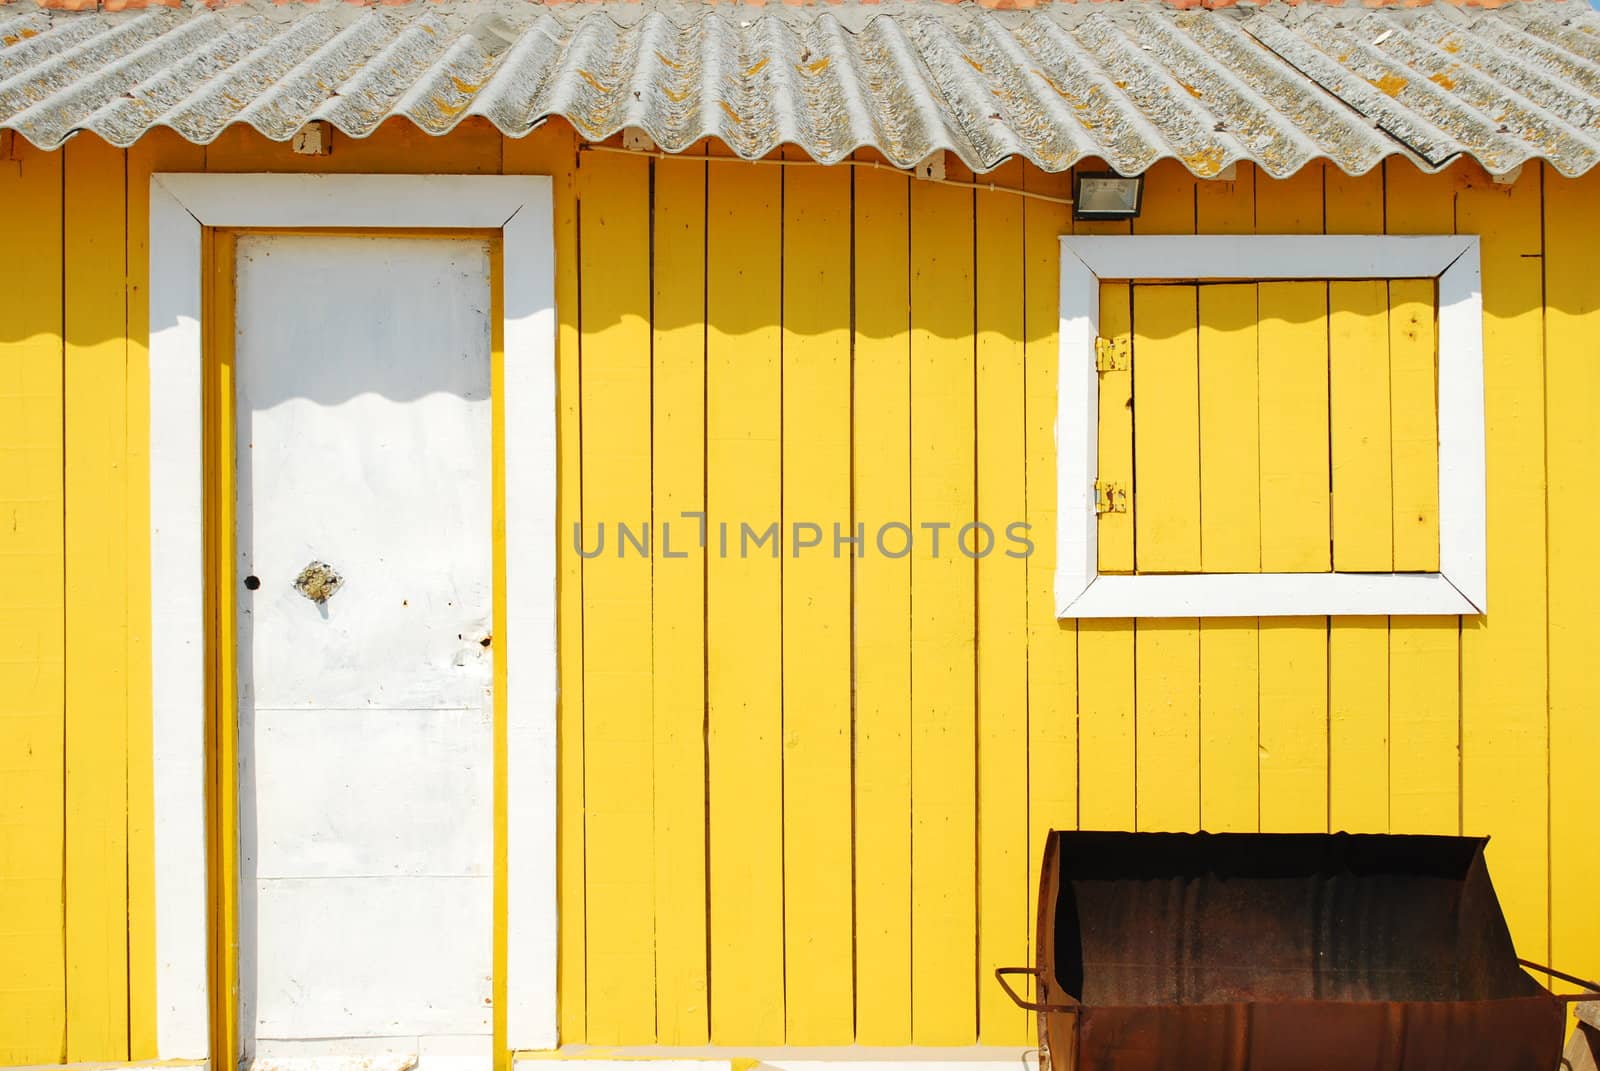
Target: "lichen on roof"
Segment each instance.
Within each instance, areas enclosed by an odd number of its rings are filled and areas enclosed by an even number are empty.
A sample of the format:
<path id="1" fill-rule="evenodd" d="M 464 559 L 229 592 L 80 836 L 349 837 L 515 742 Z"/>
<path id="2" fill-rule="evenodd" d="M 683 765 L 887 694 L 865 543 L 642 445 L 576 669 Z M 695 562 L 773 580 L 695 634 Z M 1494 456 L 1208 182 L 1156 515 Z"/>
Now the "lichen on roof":
<path id="1" fill-rule="evenodd" d="M 84 130 L 122 146 L 161 126 L 203 145 L 240 123 L 282 142 L 310 121 L 325 121 L 348 137 L 363 138 L 389 117 L 403 117 L 433 135 L 477 116 L 514 138 L 557 116 L 594 141 L 631 127 L 671 152 L 714 137 L 749 159 L 790 144 L 827 163 L 869 146 L 904 168 L 942 150 L 981 173 L 1017 156 L 1053 172 L 1092 156 L 1127 174 L 1172 157 L 1203 178 L 1246 160 L 1281 178 L 1320 158 L 1358 175 L 1396 154 L 1433 171 L 1466 154 L 1498 174 L 1539 159 L 1572 176 L 1600 162 L 1600 15 L 1579 3 L 1522 0 L 1503 8 L 1334 6 L 1325 2 L 1199 7 L 1148 0 L 1042 4 L 1024 11 L 934 2 L 841 3 L 810 6 L 641 2 L 543 4 L 529 0 L 423 0 L 397 5 L 244 2 L 226 6 L 158 6 L 136 11 L 64 11 L 22 2 L 0 4 L 0 126 L 47 149 Z"/>

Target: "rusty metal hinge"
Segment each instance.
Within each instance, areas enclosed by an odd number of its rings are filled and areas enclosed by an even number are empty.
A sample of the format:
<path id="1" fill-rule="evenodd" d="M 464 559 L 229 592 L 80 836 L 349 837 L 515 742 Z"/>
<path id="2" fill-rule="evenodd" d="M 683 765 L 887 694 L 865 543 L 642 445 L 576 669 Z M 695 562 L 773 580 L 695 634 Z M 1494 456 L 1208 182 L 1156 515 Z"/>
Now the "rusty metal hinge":
<path id="1" fill-rule="evenodd" d="M 1131 369 L 1131 346 L 1129 340 L 1125 338 L 1112 339 L 1098 336 L 1095 342 L 1095 367 L 1098 372 L 1125 371 Z"/>
<path id="2" fill-rule="evenodd" d="M 1126 513 L 1128 509 L 1126 488 L 1122 485 L 1097 479 L 1094 484 L 1095 506 L 1096 514 L 1115 513 Z"/>

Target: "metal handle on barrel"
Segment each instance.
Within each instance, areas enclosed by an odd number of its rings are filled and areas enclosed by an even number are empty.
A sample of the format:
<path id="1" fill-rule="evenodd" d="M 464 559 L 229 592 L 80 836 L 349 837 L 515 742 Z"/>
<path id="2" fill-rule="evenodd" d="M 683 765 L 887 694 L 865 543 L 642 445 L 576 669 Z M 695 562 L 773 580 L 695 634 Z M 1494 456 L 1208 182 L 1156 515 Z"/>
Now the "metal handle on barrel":
<path id="1" fill-rule="evenodd" d="M 1559 1001 L 1566 1003 L 1586 1002 L 1600 1000 L 1600 984 L 1524 959 L 1519 958 L 1517 962 L 1522 966 L 1538 973 L 1542 973 L 1588 990 L 1588 992 L 1575 994 L 1551 994 Z"/>
<path id="2" fill-rule="evenodd" d="M 1070 1004 L 1053 1004 L 1027 1000 L 1013 989 L 1006 976 L 1011 975 L 1026 975 L 1032 977 L 1042 985 L 1037 967 L 999 967 L 995 969 L 995 977 L 1005 992 L 1019 1008 L 1037 1012 L 1058 1012 L 1072 1014 L 1077 1014 L 1081 1006 L 1075 1002 Z"/>

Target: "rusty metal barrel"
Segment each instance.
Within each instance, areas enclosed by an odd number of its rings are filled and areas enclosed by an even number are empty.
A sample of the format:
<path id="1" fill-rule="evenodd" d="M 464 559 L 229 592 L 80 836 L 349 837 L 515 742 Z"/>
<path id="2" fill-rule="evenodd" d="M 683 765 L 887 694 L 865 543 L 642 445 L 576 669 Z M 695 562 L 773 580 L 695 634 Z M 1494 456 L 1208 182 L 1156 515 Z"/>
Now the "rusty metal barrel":
<path id="1" fill-rule="evenodd" d="M 1186 834 L 1056 831 L 1048 839 L 1041 875 L 1035 967 L 1001 969 L 999 980 L 1020 1004 L 1038 1012 L 1042 1071 L 1444 1071 L 1554 1071 L 1559 1065 L 1569 997 L 1556 997 L 1522 969 L 1485 865 L 1485 838 L 1346 834 Z M 1007 975 L 1035 975 L 1034 1000 L 1015 992 Z"/>

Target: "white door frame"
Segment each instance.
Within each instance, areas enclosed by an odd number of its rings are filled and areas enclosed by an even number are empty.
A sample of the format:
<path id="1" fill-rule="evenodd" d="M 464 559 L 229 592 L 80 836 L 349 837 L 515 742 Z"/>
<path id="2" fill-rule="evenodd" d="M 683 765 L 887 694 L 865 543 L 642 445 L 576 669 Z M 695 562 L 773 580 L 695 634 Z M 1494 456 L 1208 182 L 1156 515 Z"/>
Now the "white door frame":
<path id="1" fill-rule="evenodd" d="M 507 833 L 507 1046 L 511 1049 L 551 1049 L 557 1044 L 556 757 L 556 489 L 554 257 L 551 180 L 539 176 L 281 175 L 155 174 L 150 188 L 150 464 L 157 1049 L 160 1060 L 209 1057 L 209 1003 L 205 753 L 207 635 L 205 613 L 202 363 L 202 228 L 493 229 L 503 233 L 504 432 L 507 637 L 496 636 L 496 649 L 506 661 Z"/>

